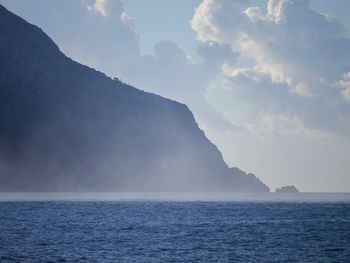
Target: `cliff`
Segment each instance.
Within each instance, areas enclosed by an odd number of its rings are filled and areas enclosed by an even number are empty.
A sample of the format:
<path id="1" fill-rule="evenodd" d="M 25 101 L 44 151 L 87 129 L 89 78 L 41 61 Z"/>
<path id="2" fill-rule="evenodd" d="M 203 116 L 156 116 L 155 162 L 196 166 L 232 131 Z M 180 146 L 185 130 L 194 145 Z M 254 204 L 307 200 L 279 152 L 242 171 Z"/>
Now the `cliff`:
<path id="1" fill-rule="evenodd" d="M 51 39 L 39 28 L 26 22 L 0 5 L 0 191 L 269 191 L 268 187 L 255 177 L 239 170 L 229 168 L 224 161 L 217 147 L 210 142 L 199 128 L 191 112 L 186 105 L 134 88 L 93 69 L 78 63 L 65 56 Z"/>

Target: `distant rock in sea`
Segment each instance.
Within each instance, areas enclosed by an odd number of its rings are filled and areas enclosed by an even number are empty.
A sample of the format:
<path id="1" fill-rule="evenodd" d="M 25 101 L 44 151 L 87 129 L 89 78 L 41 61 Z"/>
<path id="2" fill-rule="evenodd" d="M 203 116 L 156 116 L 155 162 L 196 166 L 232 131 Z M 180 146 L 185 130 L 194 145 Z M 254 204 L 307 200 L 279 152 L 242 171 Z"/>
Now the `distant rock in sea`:
<path id="1" fill-rule="evenodd" d="M 269 188 L 252 174 L 248 174 L 236 168 L 230 168 L 224 161 L 221 153 L 214 144 L 209 141 L 196 122 L 192 113 L 186 105 L 140 90 L 86 66 L 80 64 L 65 56 L 56 45 L 42 30 L 10 12 L 0 5 L 0 191 L 181 191 L 225 191 L 268 192 Z"/>
<path id="2" fill-rule="evenodd" d="M 299 193 L 299 190 L 293 185 L 291 186 L 284 186 L 280 188 L 278 188 L 276 189 L 276 193 Z"/>

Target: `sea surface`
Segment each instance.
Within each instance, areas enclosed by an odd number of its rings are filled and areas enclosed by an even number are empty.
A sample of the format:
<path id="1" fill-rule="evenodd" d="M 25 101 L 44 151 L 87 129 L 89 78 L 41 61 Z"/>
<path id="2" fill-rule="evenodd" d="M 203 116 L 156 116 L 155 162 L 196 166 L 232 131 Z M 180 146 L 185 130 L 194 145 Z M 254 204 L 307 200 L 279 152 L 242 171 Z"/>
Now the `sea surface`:
<path id="1" fill-rule="evenodd" d="M 180 195 L 122 194 L 72 194 L 58 193 L 54 194 L 2 193 L 0 197 L 0 262 L 228 262 L 350 262 L 350 194 L 328 194 L 264 195 L 259 197 L 255 195 L 225 195 L 220 194 Z"/>

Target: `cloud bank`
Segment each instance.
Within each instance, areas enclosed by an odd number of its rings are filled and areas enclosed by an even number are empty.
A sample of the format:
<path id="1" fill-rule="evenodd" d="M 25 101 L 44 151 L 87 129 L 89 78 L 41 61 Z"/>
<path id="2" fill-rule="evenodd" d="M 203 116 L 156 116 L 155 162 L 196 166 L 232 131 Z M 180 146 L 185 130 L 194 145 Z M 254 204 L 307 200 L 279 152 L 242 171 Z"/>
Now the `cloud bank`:
<path id="1" fill-rule="evenodd" d="M 245 101 L 250 112 L 249 123 L 242 124 L 248 127 L 252 127 L 256 130 L 261 125 L 266 128 L 266 122 L 271 131 L 287 124 L 289 129 L 311 131 L 314 135 L 316 130 L 320 132 L 345 133 L 349 131 L 350 109 L 349 99 L 350 43 L 348 33 L 342 25 L 332 16 L 318 13 L 310 9 L 310 1 L 304 0 L 269 0 L 266 11 L 249 5 L 249 1 L 211 0 L 204 0 L 197 9 L 191 22 L 192 28 L 196 31 L 198 40 L 204 44 L 212 41 L 229 46 L 240 55 L 240 60 L 248 61 L 249 67 L 224 65 L 221 74 L 221 81 L 218 85 L 218 89 L 225 88 L 235 100 Z"/>

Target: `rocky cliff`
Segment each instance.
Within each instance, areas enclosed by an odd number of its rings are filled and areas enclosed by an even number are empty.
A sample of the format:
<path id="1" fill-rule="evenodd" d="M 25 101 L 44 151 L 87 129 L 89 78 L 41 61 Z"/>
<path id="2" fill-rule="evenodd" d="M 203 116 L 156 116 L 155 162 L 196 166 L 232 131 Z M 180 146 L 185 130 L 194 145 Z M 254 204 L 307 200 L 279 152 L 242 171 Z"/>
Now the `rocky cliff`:
<path id="1" fill-rule="evenodd" d="M 0 191 L 269 191 L 269 188 L 253 175 L 248 175 L 236 168 L 229 168 L 224 161 L 217 147 L 210 142 L 199 128 L 190 110 L 183 104 L 140 90 L 108 77 L 102 73 L 74 61 L 64 55 L 50 38 L 39 28 L 26 22 L 0 5 Z"/>

